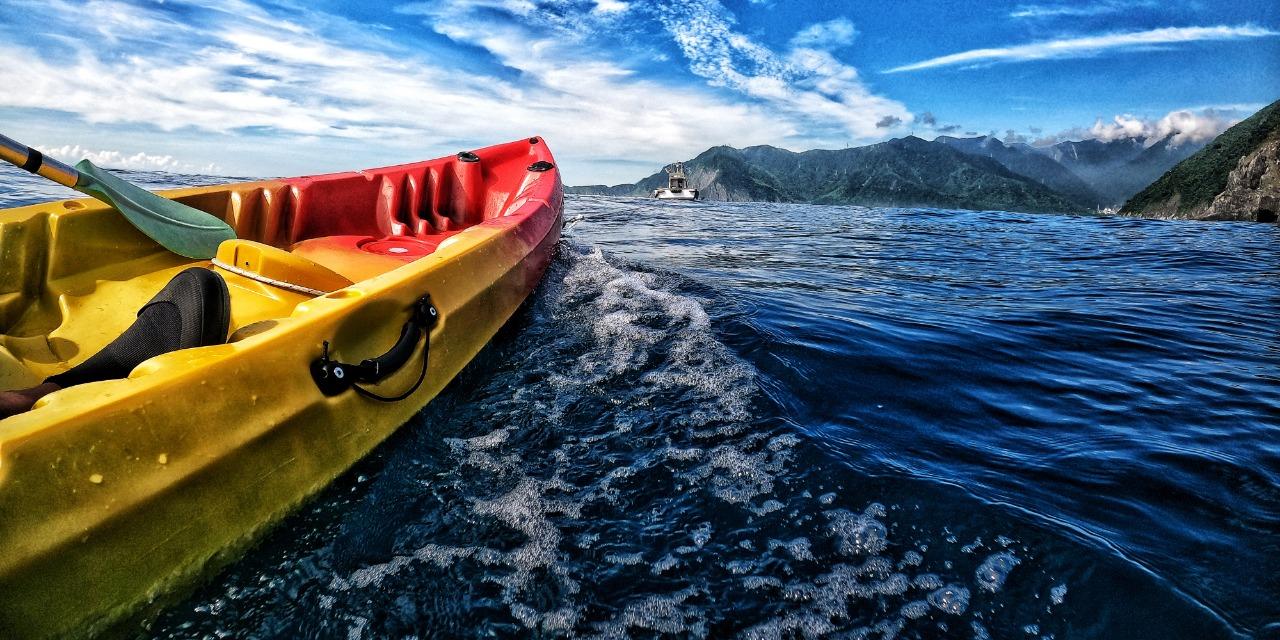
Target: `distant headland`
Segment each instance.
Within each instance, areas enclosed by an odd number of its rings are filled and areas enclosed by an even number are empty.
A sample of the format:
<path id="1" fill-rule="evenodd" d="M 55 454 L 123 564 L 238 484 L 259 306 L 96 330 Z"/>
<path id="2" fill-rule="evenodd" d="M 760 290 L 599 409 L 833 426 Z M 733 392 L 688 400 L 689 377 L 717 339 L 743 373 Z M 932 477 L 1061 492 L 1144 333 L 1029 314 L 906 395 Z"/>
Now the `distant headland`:
<path id="1" fill-rule="evenodd" d="M 1131 198 L 1120 211 L 1124 214 L 1168 218 L 1254 220 L 1274 223 L 1280 210 L 1280 101 L 1277 101 L 1225 131 L 1197 153 L 1178 164 L 1152 184 Z"/>

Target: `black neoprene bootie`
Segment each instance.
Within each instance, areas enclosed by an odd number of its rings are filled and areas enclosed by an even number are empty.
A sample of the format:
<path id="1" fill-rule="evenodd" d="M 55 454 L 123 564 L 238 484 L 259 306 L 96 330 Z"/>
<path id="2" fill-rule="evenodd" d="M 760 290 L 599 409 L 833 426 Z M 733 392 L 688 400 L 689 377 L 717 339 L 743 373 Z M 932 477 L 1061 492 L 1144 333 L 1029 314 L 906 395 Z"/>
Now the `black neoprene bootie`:
<path id="1" fill-rule="evenodd" d="M 223 277 L 208 269 L 195 267 L 186 270 L 173 277 L 166 286 L 139 310 L 135 322 L 122 334 L 96 354 L 70 370 L 47 378 L 45 382 L 52 382 L 64 388 L 82 383 L 124 378 L 141 362 L 157 355 L 181 349 L 225 343 L 229 327 L 230 311 L 229 291 Z"/>

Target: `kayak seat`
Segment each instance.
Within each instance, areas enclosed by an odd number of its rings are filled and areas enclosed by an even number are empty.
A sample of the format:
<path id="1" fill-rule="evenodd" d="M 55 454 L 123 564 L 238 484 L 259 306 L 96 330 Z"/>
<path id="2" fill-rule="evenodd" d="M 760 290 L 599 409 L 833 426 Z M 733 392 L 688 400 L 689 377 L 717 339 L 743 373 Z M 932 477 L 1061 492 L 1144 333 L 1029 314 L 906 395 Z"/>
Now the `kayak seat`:
<path id="1" fill-rule="evenodd" d="M 380 237 L 364 235 L 337 235 L 307 239 L 292 245 L 291 251 L 294 255 L 304 257 L 354 281 L 358 281 L 377 276 L 433 253 L 442 241 L 458 232 L 454 231 L 421 236 L 409 236 L 391 235 Z"/>
<path id="2" fill-rule="evenodd" d="M 222 241 L 212 262 L 215 268 L 281 289 L 312 296 L 323 295 L 351 285 L 351 280 L 305 257 L 262 243 L 240 239 Z"/>

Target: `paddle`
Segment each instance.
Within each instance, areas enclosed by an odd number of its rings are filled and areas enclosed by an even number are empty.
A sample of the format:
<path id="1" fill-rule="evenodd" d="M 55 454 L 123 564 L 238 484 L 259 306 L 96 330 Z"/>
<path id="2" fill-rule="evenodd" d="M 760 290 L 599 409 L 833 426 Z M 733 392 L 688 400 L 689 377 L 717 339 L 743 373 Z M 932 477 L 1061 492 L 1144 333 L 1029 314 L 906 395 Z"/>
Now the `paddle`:
<path id="1" fill-rule="evenodd" d="M 87 159 L 79 161 L 74 168 L 51 158 L 44 157 L 40 152 L 0 134 L 0 158 L 28 171 L 87 194 L 115 208 L 138 229 L 164 247 L 182 256 L 199 259 L 213 258 L 221 241 L 236 238 L 232 228 L 221 220 L 209 214 L 147 191 L 95 166 Z"/>

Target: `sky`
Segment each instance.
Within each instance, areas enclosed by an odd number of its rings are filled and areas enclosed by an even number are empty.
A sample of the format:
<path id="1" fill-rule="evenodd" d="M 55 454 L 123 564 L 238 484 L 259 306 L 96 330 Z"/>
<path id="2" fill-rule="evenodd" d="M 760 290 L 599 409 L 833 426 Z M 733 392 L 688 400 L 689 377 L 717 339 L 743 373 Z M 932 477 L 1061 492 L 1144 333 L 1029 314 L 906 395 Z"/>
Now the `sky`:
<path id="1" fill-rule="evenodd" d="M 913 134 L 921 137 L 995 135 L 1003 140 L 1043 145 L 1068 139 L 1176 136 L 1175 142 L 1204 140 L 1280 97 L 1280 3 L 1270 0 L 1213 1 L 1101 0 L 1010 2 L 836 2 L 817 0 L 444 0 L 425 2 L 125 0 L 0 0 L 0 132 L 70 162 L 85 157 L 108 167 L 262 177 L 321 173 L 410 162 L 535 135 L 546 138 L 568 184 L 628 183 L 712 146 L 769 144 L 795 150 L 857 146 Z"/>

